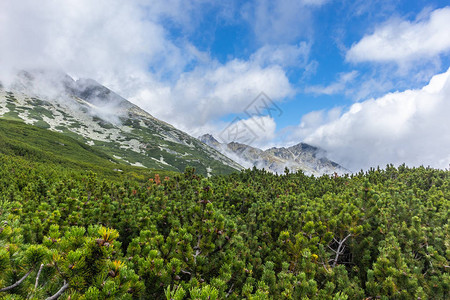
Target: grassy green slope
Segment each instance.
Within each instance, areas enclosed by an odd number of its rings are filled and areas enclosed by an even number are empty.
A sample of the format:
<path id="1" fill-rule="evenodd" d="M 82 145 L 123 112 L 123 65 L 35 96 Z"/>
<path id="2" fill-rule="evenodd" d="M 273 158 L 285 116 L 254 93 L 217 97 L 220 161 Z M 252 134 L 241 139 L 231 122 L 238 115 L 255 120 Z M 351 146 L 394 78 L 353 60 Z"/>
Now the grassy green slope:
<path id="1" fill-rule="evenodd" d="M 37 163 L 54 165 L 76 171 L 92 171 L 101 174 L 102 177 L 121 180 L 124 179 L 130 179 L 145 180 L 157 173 L 163 176 L 169 176 L 175 173 L 164 170 L 156 170 L 130 166 L 119 162 L 108 155 L 102 152 L 65 135 L 40 128 L 17 121 L 0 119 L 0 153 L 10 156 L 19 156 L 30 162 Z"/>

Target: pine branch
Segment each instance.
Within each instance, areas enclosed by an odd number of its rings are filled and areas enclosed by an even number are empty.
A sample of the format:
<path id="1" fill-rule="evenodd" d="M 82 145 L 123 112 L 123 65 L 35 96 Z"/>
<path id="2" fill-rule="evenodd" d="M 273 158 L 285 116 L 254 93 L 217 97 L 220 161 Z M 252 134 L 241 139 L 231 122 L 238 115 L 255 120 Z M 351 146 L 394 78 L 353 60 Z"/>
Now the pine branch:
<path id="1" fill-rule="evenodd" d="M 182 269 L 181 270 L 180 269 L 181 273 L 189 275 L 192 275 L 192 273 L 188 271 L 186 271 Z"/>
<path id="2" fill-rule="evenodd" d="M 344 244 L 347 239 L 352 236 L 352 234 L 348 234 L 342 241 L 338 242 L 338 247 L 336 251 L 334 252 L 336 253 L 335 258 L 333 262 L 332 268 L 333 266 L 333 269 L 336 265 L 339 257 L 339 255 L 343 254 L 343 250 L 345 249 L 345 245 Z"/>
<path id="3" fill-rule="evenodd" d="M 322 264 L 324 268 L 327 273 L 331 273 L 331 272 L 327 267 L 326 265 L 322 260 L 321 264 Z"/>
<path id="4" fill-rule="evenodd" d="M 64 291 L 69 287 L 69 284 L 64 281 L 64 285 L 61 288 L 57 293 L 50 297 L 46 298 L 46 300 L 55 300 L 60 296 L 61 296 Z"/>
<path id="5" fill-rule="evenodd" d="M 196 250 L 195 254 L 193 254 L 195 264 L 196 262 L 197 256 L 202 252 L 200 248 L 200 243 L 202 235 L 200 234 L 199 233 L 198 238 L 197 244 L 194 248 L 193 246 L 193 250 Z"/>
<path id="6" fill-rule="evenodd" d="M 0 289 L 0 293 L 1 292 L 7 291 L 14 288 L 18 286 L 30 275 L 33 270 L 33 268 L 31 268 L 24 276 L 15 283 L 13 285 Z"/>
<path id="7" fill-rule="evenodd" d="M 42 269 L 44 265 L 45 264 L 41 264 L 37 274 L 35 283 L 35 287 L 34 287 L 36 291 L 38 285 L 39 279 Z"/>
<path id="8" fill-rule="evenodd" d="M 233 291 L 234 285 L 236 284 L 233 283 L 230 288 L 226 295 L 226 297 L 229 297 Z"/>

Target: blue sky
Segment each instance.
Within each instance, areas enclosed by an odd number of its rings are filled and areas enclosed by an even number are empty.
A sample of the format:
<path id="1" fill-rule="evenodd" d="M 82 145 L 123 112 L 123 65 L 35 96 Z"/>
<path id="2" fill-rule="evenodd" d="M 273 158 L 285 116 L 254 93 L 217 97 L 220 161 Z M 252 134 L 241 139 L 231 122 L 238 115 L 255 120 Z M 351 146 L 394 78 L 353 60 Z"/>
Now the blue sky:
<path id="1" fill-rule="evenodd" d="M 434 57 L 435 61 L 414 61 L 404 70 L 398 70 L 397 62 L 392 60 L 380 63 L 363 62 L 353 63 L 346 60 L 346 52 L 366 35 L 370 35 L 379 27 L 396 19 L 414 23 L 419 18 L 420 14 L 429 15 L 433 10 L 446 7 L 447 1 L 310 1 L 311 5 L 296 5 L 290 4 L 299 1 L 259 2 L 231 1 L 223 6 L 206 2 L 198 8 L 203 12 L 196 14 L 195 29 L 183 29 L 184 24 L 167 22 L 165 26 L 174 40 L 189 40 L 198 50 L 208 53 L 212 58 L 223 64 L 235 59 L 247 61 L 262 47 L 269 45 L 273 47 L 297 46 L 302 43 L 307 43 L 309 50 L 307 56 L 298 60 L 294 59 L 283 68 L 290 83 L 295 90 L 294 94 L 282 99 L 275 99 L 284 112 L 280 117 L 275 118 L 278 130 L 297 124 L 302 116 L 312 111 L 339 107 L 345 109 L 357 101 L 381 96 L 387 92 L 421 87 L 435 74 L 446 70 L 450 64 L 448 50 Z M 257 26 L 257 5 L 265 6 L 266 11 L 259 17 L 271 19 L 267 24 Z M 363 89 L 360 85 L 370 80 L 377 80 L 377 86 Z M 349 83 L 338 85 L 340 77 L 353 74 Z M 317 88 L 329 86 L 336 85 L 335 91 L 321 92 Z M 232 120 L 236 114 L 223 115 L 222 120 Z M 419 71 L 427 73 L 417 78 L 410 78 Z M 293 8 L 289 13 L 279 10 Z M 262 90 L 270 96 L 271 90 Z M 187 66 L 187 71 L 196 64 Z M 277 17 L 286 18 L 278 21 Z"/>
<path id="2" fill-rule="evenodd" d="M 265 45 L 297 45 L 305 41 L 310 47 L 309 54 L 307 59 L 311 69 L 306 69 L 304 61 L 294 61 L 284 68 L 289 81 L 296 90 L 295 96 L 283 98 L 280 105 L 284 112 L 282 116 L 276 119 L 277 125 L 281 129 L 299 122 L 299 117 L 312 111 L 337 107 L 346 108 L 355 102 L 382 95 L 386 92 L 421 87 L 436 73 L 446 70 L 450 66 L 448 52 L 439 55 L 439 62 L 428 67 L 429 61 L 421 65 L 420 61 L 415 61 L 419 66 L 409 66 L 405 72 L 398 72 L 395 61 L 373 64 L 369 62 L 353 63 L 346 61 L 346 51 L 354 44 L 383 24 L 397 18 L 405 21 L 414 22 L 419 14 L 445 7 L 448 1 L 316 1 L 322 4 L 308 8 L 308 20 L 297 25 L 297 18 L 285 22 L 281 30 L 294 33 L 284 35 L 278 31 L 266 34 L 255 29 L 246 18 L 254 18 L 252 15 L 243 17 L 242 12 L 250 3 L 234 4 L 232 16 L 220 17 L 220 7 L 209 6 L 198 27 L 203 29 L 198 31 L 183 33 L 176 27 L 171 30 L 174 38 L 187 38 L 202 51 L 208 52 L 215 59 L 224 64 L 233 59 L 249 60 L 252 54 Z M 347 85 L 348 91 L 341 90 L 328 94 L 310 91 L 311 86 L 328 86 L 339 81 L 340 76 L 355 71 L 355 79 Z M 358 85 L 368 79 L 379 79 L 384 86 L 366 90 L 358 89 Z M 416 72 L 418 68 L 428 70 L 428 74 L 416 79 L 411 77 L 411 73 Z M 302 16 L 301 10 L 295 13 L 300 20 Z M 270 90 L 264 91 L 270 96 Z"/>
<path id="3" fill-rule="evenodd" d="M 64 0 L 57 3 L 51 0 L 3 0 L 0 4 L 0 78 L 23 68 L 59 68 L 75 78 L 90 77 L 111 88 L 157 117 L 195 136 L 208 132 L 219 137 L 234 119 L 237 127 L 249 129 L 253 147 L 289 146 L 304 141 L 328 150 L 330 157 L 351 169 L 365 168 L 388 163 L 418 165 L 422 164 L 445 168 L 450 162 L 449 108 L 450 26 L 450 8 L 447 1 L 374 1 L 282 0 L 276 1 L 148 0 Z M 251 117 L 245 114 L 246 108 L 262 91 L 282 110 L 282 114 L 270 115 L 266 113 Z M 435 144 L 431 150 L 422 146 Z"/>

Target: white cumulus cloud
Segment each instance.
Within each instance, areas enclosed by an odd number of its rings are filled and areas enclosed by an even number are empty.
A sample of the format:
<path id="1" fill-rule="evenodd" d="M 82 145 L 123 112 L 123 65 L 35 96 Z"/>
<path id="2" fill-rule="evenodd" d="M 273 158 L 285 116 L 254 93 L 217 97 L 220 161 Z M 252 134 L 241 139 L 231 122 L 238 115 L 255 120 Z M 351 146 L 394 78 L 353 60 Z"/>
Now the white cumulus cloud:
<path id="1" fill-rule="evenodd" d="M 440 54 L 450 52 L 450 6 L 432 11 L 426 15 L 420 15 L 416 20 L 411 21 L 395 18 L 376 28 L 373 33 L 365 36 L 350 48 L 346 55 L 346 60 L 352 62 L 395 62 L 401 65 L 413 61 L 425 58 L 430 59 Z"/>
<path id="2" fill-rule="evenodd" d="M 176 126 L 182 129 L 189 130 L 194 134 L 202 134 L 197 129 L 209 122 L 227 114 L 243 112 L 260 92 L 266 92 L 273 100 L 279 100 L 292 94 L 293 90 L 286 75 L 282 68 L 276 65 L 262 67 L 255 63 L 241 60 L 233 60 L 225 64 L 218 64 L 208 67 L 201 67 L 181 75 L 173 86 L 141 88 L 141 92 L 131 99 L 140 106 L 152 112 L 157 116 L 165 120 L 170 120 Z"/>

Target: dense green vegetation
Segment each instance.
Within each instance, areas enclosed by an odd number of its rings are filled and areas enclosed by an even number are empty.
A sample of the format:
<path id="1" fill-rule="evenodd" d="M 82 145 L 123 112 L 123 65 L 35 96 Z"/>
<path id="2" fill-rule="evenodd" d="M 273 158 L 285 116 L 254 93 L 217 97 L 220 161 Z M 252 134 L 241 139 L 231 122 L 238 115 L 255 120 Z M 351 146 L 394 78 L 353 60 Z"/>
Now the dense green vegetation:
<path id="1" fill-rule="evenodd" d="M 448 222 L 450 218 L 450 172 L 441 170 L 387 166 L 385 170 L 374 170 L 345 177 L 309 177 L 300 172 L 278 176 L 256 169 L 225 176 L 204 178 L 188 167 L 183 174 L 128 166 L 97 150 L 67 136 L 18 122 L 0 119 L 0 299 L 44 299 L 55 295 L 63 299 L 243 299 L 445 299 L 450 297 L 450 232 Z"/>
<path id="2" fill-rule="evenodd" d="M 448 299 L 450 287 L 449 265 L 450 255 L 449 207 L 450 203 L 450 172 L 426 168 L 388 167 L 344 177 L 324 176 L 319 178 L 309 177 L 300 172 L 278 176 L 254 169 L 226 176 L 203 178 L 188 167 L 183 174 L 173 174 L 168 178 L 151 175 L 144 182 L 128 177 L 104 176 L 101 164 L 92 164 L 97 174 L 90 172 L 86 161 L 79 157 L 82 167 L 57 155 L 58 150 L 50 155 L 28 145 L 22 145 L 18 132 L 13 143 L 4 137 L 13 138 L 2 131 L 0 161 L 0 298 L 11 299 L 71 299 L 368 299 Z M 101 160 L 102 155 L 87 148 L 91 156 L 88 161 Z M 73 140 L 60 140 L 64 145 Z"/>

